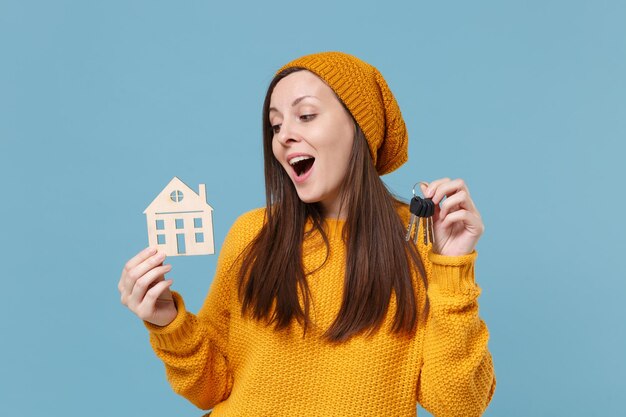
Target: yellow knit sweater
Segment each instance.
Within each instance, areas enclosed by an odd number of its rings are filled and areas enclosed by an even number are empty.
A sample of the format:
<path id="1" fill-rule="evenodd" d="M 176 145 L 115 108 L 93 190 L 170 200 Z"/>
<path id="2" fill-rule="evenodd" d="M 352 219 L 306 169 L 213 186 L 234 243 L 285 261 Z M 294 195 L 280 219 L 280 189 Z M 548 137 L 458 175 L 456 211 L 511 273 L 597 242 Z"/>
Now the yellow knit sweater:
<path id="1" fill-rule="evenodd" d="M 197 315 L 187 311 L 180 294 L 173 292 L 178 314 L 171 324 L 161 327 L 144 322 L 150 334 L 150 342 L 157 356 L 164 362 L 167 377 L 174 391 L 185 397 L 201 409 L 213 409 L 210 417 L 255 416 L 415 416 L 417 402 L 437 417 L 481 416 L 491 399 L 496 385 L 492 359 L 488 348 L 488 329 L 478 315 L 478 298 L 482 290 L 474 283 L 474 263 L 477 253 L 452 257 L 435 254 L 420 240 L 417 247 L 427 271 L 430 312 L 425 323 L 418 322 L 418 330 L 413 338 L 403 337 L 390 333 L 395 311 L 395 296 L 392 297 L 384 326 L 373 336 L 354 337 L 344 344 L 331 346 L 319 337 L 332 323 L 340 307 L 343 290 L 345 251 L 340 232 L 344 221 L 327 220 L 330 243 L 330 255 L 324 267 L 307 277 L 312 298 L 311 319 L 313 325 L 302 338 L 302 327 L 294 321 L 289 329 L 278 332 L 271 326 L 240 316 L 241 306 L 237 296 L 237 268 L 229 269 L 239 254 L 262 227 L 265 209 L 256 209 L 239 217 L 227 235 L 219 256 L 216 275 L 203 305 Z M 314 239 L 305 241 L 303 250 L 305 270 L 312 270 L 323 263 L 326 252 L 324 246 Z M 425 301 L 424 285 L 414 275 L 420 309 Z M 408 208 L 399 213 L 408 220 Z"/>

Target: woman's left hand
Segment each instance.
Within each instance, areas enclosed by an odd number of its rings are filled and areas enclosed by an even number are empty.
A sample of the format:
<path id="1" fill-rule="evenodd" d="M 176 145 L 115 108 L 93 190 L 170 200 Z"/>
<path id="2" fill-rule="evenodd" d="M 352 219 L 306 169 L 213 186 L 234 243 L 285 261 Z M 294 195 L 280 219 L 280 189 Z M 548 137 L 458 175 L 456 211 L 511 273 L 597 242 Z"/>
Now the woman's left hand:
<path id="1" fill-rule="evenodd" d="M 472 252 L 484 230 L 482 219 L 471 198 L 466 183 L 461 179 L 451 180 L 447 177 L 430 182 L 427 187 L 424 183 L 420 183 L 423 195 L 435 202 L 435 212 L 433 218 L 434 239 L 433 252 L 448 256 L 458 256 L 468 254 Z M 446 199 L 438 206 L 445 195 Z"/>

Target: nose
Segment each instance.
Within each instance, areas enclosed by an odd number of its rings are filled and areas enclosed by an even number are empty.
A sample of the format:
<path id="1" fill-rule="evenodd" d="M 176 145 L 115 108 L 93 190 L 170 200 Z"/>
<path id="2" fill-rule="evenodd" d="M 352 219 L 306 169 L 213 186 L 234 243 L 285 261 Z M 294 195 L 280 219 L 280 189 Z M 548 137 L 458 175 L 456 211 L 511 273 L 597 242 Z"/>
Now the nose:
<path id="1" fill-rule="evenodd" d="M 283 121 L 280 127 L 279 131 L 275 136 L 279 142 L 284 146 L 286 146 L 291 143 L 296 143 L 301 141 L 301 138 L 297 130 L 297 128 L 287 121 Z"/>

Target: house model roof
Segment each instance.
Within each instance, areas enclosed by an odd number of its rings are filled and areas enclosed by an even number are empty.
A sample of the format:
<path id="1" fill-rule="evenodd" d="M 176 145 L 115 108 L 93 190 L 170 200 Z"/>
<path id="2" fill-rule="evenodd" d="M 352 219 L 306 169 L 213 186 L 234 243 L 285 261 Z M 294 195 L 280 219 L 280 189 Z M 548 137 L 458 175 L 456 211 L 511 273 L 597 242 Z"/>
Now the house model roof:
<path id="1" fill-rule="evenodd" d="M 204 184 L 199 184 L 199 193 L 195 192 L 177 177 L 173 178 L 147 207 L 143 212 L 144 214 L 157 212 L 161 213 L 195 211 L 200 210 L 204 211 L 208 210 L 212 211 L 214 209 L 206 202 L 206 189 Z"/>

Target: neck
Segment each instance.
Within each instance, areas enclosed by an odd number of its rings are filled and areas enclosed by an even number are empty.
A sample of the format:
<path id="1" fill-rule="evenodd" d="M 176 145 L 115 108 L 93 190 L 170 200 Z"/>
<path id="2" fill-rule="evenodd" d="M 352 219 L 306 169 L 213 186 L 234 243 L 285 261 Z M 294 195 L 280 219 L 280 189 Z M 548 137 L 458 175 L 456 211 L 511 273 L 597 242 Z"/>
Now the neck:
<path id="1" fill-rule="evenodd" d="M 325 218 L 331 220 L 346 220 L 348 214 L 345 205 L 343 207 L 339 207 L 340 205 L 337 200 L 334 205 L 328 206 L 322 203 L 322 212 Z"/>
<path id="2" fill-rule="evenodd" d="M 320 202 L 323 214 L 326 219 L 333 220 L 346 220 L 347 216 L 347 208 L 345 204 L 342 206 L 340 197 L 336 197 L 330 202 Z"/>

